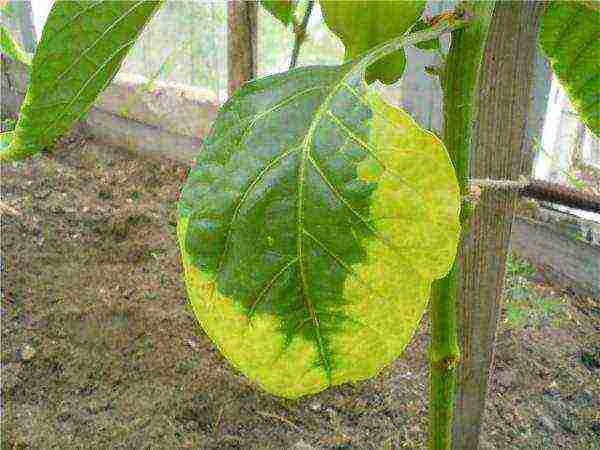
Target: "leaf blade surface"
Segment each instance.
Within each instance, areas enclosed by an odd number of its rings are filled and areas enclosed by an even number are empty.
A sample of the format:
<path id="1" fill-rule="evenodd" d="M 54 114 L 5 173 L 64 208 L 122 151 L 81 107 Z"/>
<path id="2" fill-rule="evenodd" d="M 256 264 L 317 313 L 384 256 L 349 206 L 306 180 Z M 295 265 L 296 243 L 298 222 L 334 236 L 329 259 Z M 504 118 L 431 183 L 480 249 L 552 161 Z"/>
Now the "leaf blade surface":
<path id="1" fill-rule="evenodd" d="M 179 207 L 178 231 L 189 297 L 201 325 L 231 363 L 271 393 L 291 398 L 317 392 L 331 385 L 371 377 L 400 354 L 410 340 L 427 304 L 431 280 L 443 276 L 450 266 L 457 246 L 459 197 L 451 161 L 437 137 L 419 128 L 406 114 L 386 104 L 369 90 L 363 79 L 365 66 L 348 64 L 340 67 L 305 67 L 248 83 L 222 108 L 183 191 Z"/>
<path id="2" fill-rule="evenodd" d="M 0 132 L 0 151 L 1 151 L 7 148 L 12 140 L 13 136 L 13 131 L 3 131 L 5 132 Z"/>
<path id="3" fill-rule="evenodd" d="M 539 41 L 542 49 L 549 59 L 553 70 L 568 94 L 569 98 L 583 121 L 596 136 L 600 136 L 600 47 L 598 43 L 600 38 L 600 7 L 592 2 L 564 2 L 554 1 L 549 4 L 542 18 Z"/>
<path id="4" fill-rule="evenodd" d="M 321 6 L 326 24 L 341 40 L 345 47 L 345 61 L 349 61 L 368 51 L 377 45 L 396 37 L 404 34 L 421 15 L 425 7 L 426 2 L 421 0 L 400 2 L 380 0 L 358 0 L 347 2 L 321 0 Z M 397 81 L 403 74 L 406 64 L 406 57 L 402 48 L 378 61 L 367 70 L 366 77 L 368 84 L 378 79 L 385 84 L 391 84 Z"/>
<path id="5" fill-rule="evenodd" d="M 290 0 L 261 0 L 262 6 L 273 16 L 277 19 L 285 26 L 289 25 L 292 22 L 294 9 L 296 5 L 296 1 Z"/>
<path id="6" fill-rule="evenodd" d="M 57 0 L 53 5 L 45 25 L 41 40 L 34 55 L 30 82 L 11 146 L 0 155 L 0 160 L 22 159 L 52 145 L 61 135 L 65 134 L 80 117 L 87 112 L 98 95 L 115 76 L 123 60 L 143 28 L 162 2 L 158 1 L 127 0 L 123 1 L 107 0 L 81 1 Z"/>

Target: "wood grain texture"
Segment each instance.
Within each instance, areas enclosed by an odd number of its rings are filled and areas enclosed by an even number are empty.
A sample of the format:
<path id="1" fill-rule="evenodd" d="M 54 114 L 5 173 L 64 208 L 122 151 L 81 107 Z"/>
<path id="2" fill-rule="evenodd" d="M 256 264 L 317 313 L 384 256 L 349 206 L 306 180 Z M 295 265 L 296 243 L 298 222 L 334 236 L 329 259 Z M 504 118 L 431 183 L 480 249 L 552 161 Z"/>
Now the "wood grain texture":
<path id="1" fill-rule="evenodd" d="M 456 392 L 453 431 L 453 449 L 476 449 L 478 445 L 490 374 L 492 369 L 497 322 L 501 303 L 506 260 L 516 197 L 516 193 L 484 192 L 471 219 L 468 231 L 459 252 L 461 271 L 458 283 L 458 317 L 462 357 L 458 373 L 458 387 Z M 527 133 L 527 117 L 530 104 L 537 30 L 541 11 L 540 2 L 497 2 L 487 42 L 479 85 L 478 106 L 472 143 L 471 178 L 509 179 L 516 180 L 522 172 L 525 157 L 530 154 L 524 151 L 530 145 Z"/>
<path id="2" fill-rule="evenodd" d="M 257 19 L 258 3 L 254 1 L 234 0 L 228 0 L 228 36 L 227 49 L 228 53 L 227 57 L 228 63 L 228 88 L 229 96 L 244 83 L 256 77 L 257 73 Z"/>

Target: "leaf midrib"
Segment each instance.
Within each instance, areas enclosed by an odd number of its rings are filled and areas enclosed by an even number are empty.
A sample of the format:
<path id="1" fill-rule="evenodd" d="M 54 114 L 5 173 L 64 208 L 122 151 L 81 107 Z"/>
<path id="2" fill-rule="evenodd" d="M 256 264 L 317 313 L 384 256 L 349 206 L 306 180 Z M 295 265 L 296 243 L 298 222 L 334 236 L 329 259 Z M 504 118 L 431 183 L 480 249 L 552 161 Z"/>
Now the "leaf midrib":
<path id="1" fill-rule="evenodd" d="M 345 64 L 348 68 L 341 76 L 333 86 L 333 89 L 322 102 L 316 112 L 301 147 L 302 151 L 299 164 L 298 173 L 297 200 L 297 253 L 294 262 L 298 262 L 302 296 L 314 327 L 321 359 L 326 372 L 328 383 L 332 385 L 332 378 L 331 367 L 327 358 L 321 333 L 317 313 L 311 300 L 307 294 L 307 287 L 308 283 L 304 266 L 303 243 L 302 237 L 304 232 L 309 233 L 304 228 L 304 185 L 307 161 L 310 156 L 312 142 L 316 129 L 329 109 L 331 102 L 341 89 L 348 85 L 349 78 L 355 75 L 360 75 L 374 60 L 394 51 L 409 44 L 414 40 L 404 38 L 402 41 L 383 44 L 375 49 L 364 58 Z M 460 27 L 459 26 L 444 25 L 444 31 L 451 31 Z M 427 32 L 420 33 L 421 40 L 430 39 Z M 268 289 L 261 291 L 260 295 L 264 295 Z M 286 269 L 293 264 L 289 262 Z M 277 272 L 276 277 L 281 273 Z M 429 34 L 434 33 L 430 30 Z"/>
<path id="2" fill-rule="evenodd" d="M 310 149 L 316 128 L 320 123 L 332 100 L 343 86 L 348 73 L 352 73 L 352 69 L 344 75 L 329 95 L 324 100 L 319 107 L 304 140 L 302 150 L 298 172 L 297 205 L 297 261 L 300 274 L 301 290 L 301 294 L 306 306 L 313 324 L 318 343 L 320 355 L 325 369 L 328 382 L 331 386 L 332 379 L 331 367 L 325 353 L 323 338 L 321 334 L 318 318 L 315 311 L 313 303 L 307 293 L 308 282 L 306 276 L 304 264 L 303 249 L 304 212 L 303 207 L 304 200 L 303 195 L 306 166 L 307 161 L 310 155 Z"/>
<path id="3" fill-rule="evenodd" d="M 326 373 L 329 385 L 332 381 L 331 367 L 326 356 L 318 318 L 313 303 L 307 294 L 307 290 L 308 282 L 306 276 L 304 265 L 303 248 L 303 236 L 304 232 L 308 232 L 304 227 L 304 210 L 303 205 L 304 201 L 303 194 L 306 168 L 307 162 L 311 157 L 311 146 L 316 129 L 330 109 L 330 104 L 339 91 L 350 84 L 346 81 L 358 71 L 365 70 L 366 66 L 365 60 L 360 60 L 350 65 L 349 69 L 341 77 L 332 91 L 324 100 L 319 107 L 304 140 L 301 155 L 298 172 L 297 225 L 297 261 L 300 274 L 301 288 L 302 296 L 314 326 L 319 348 L 320 354 Z M 342 203 L 348 207 L 345 202 Z M 350 211 L 354 211 L 352 207 Z"/>
<path id="4" fill-rule="evenodd" d="M 303 206 L 304 200 L 303 196 L 305 175 L 307 162 L 310 157 L 312 141 L 317 127 L 329 110 L 332 101 L 342 88 L 348 84 L 347 81 L 352 75 L 356 75 L 356 71 L 364 70 L 366 65 L 364 60 L 360 60 L 350 65 L 346 73 L 343 74 L 333 89 L 323 101 L 316 112 L 314 118 L 303 142 L 302 152 L 299 165 L 298 175 L 297 222 L 297 261 L 300 274 L 301 288 L 302 296 L 314 326 L 315 332 L 319 347 L 320 354 L 326 373 L 329 385 L 332 381 L 331 367 L 325 353 L 323 338 L 321 334 L 318 318 L 313 303 L 307 294 L 308 281 L 305 272 L 303 250 L 304 216 L 304 210 Z"/>

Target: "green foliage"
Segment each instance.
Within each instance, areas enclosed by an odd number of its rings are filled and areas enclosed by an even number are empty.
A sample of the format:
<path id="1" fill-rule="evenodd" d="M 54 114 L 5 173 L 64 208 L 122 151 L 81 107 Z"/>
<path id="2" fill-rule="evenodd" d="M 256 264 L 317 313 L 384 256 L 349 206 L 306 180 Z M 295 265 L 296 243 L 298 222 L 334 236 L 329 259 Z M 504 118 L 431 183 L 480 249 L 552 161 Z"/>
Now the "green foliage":
<path id="1" fill-rule="evenodd" d="M 529 278 L 533 277 L 535 275 L 536 271 L 535 267 L 531 263 L 525 259 L 518 258 L 513 253 L 509 253 L 507 258 L 506 273 L 509 277 L 515 277 L 519 276 Z"/>
<path id="2" fill-rule="evenodd" d="M 4 16 L 11 17 L 15 14 L 14 7 L 14 2 L 10 1 L 0 1 L 0 13 Z"/>
<path id="3" fill-rule="evenodd" d="M 401 1 L 359 0 L 348 2 L 329 0 L 320 0 L 324 19 L 329 28 L 342 40 L 346 50 L 345 62 L 358 57 L 377 45 L 404 34 L 422 14 L 426 1 Z M 369 84 L 377 79 L 386 84 L 391 84 L 397 81 L 403 74 L 406 64 L 406 58 L 404 49 L 400 49 L 375 63 L 366 73 L 366 79 Z"/>
<path id="4" fill-rule="evenodd" d="M 505 321 L 510 327 L 521 328 L 528 326 L 533 327 L 558 326 L 566 311 L 565 299 L 561 297 L 549 296 L 542 295 L 537 292 L 532 284 L 524 279 L 512 282 L 507 292 L 506 300 L 506 317 Z"/>
<path id="5" fill-rule="evenodd" d="M 263 7 L 271 14 L 286 26 L 292 22 L 294 10 L 297 2 L 293 0 L 260 0 Z"/>
<path id="6" fill-rule="evenodd" d="M 510 327 L 519 328 L 530 326 L 538 327 L 552 325 L 558 325 L 565 312 L 564 298 L 545 294 L 531 281 L 537 272 L 536 268 L 528 261 L 509 253 L 507 260 L 506 272 L 505 297 L 506 316 L 505 321 Z"/>
<path id="7" fill-rule="evenodd" d="M 32 55 L 24 51 L 20 46 L 12 37 L 10 33 L 6 28 L 6 27 L 0 24 L 0 51 L 4 53 L 14 60 L 19 61 L 27 66 L 31 66 Z"/>
<path id="8" fill-rule="evenodd" d="M 377 50 L 364 59 L 343 66 L 303 68 L 249 82 L 223 106 L 197 158 L 197 166 L 188 179 L 180 200 L 178 230 L 189 297 L 202 327 L 232 364 L 268 391 L 292 399 L 345 382 L 372 377 L 404 351 L 426 307 L 432 280 L 446 274 L 454 258 L 460 228 L 458 217 L 460 201 L 454 170 L 444 147 L 434 135 L 418 127 L 406 113 L 387 104 L 363 82 L 367 65 L 400 47 L 396 45 Z"/>
<path id="9" fill-rule="evenodd" d="M 33 60 L 31 79 L 11 145 L 0 153 L 0 161 L 17 160 L 30 156 L 51 145 L 73 125 L 90 107 L 98 95 L 116 74 L 124 58 L 145 25 L 160 5 L 162 1 L 78 1 L 56 0 L 46 22 L 42 37 Z"/>
<path id="10" fill-rule="evenodd" d="M 600 46 L 597 41 L 600 36 L 600 7 L 592 2 L 554 1 L 549 4 L 542 18 L 540 34 L 540 46 L 549 59 L 554 72 L 564 87 L 572 103 L 583 121 L 596 136 L 600 136 Z"/>
<path id="11" fill-rule="evenodd" d="M 348 381 L 372 377 L 401 353 L 413 334 L 427 305 L 431 281 L 446 274 L 454 259 L 460 227 L 458 217 L 460 198 L 453 167 L 441 142 L 432 134 L 419 128 L 407 114 L 386 104 L 365 83 L 366 68 L 410 44 L 436 35 L 452 27 L 447 24 L 435 30 L 381 46 L 343 66 L 306 68 L 254 81 L 239 91 L 221 110 L 182 195 L 177 231 L 182 251 L 189 296 L 202 326 L 232 363 L 272 393 L 293 398 Z M 11 144 L 0 153 L 4 161 L 28 156 L 53 143 L 79 118 L 113 77 L 130 47 L 161 1 L 58 1 L 53 6 L 34 60 L 31 82 Z"/>

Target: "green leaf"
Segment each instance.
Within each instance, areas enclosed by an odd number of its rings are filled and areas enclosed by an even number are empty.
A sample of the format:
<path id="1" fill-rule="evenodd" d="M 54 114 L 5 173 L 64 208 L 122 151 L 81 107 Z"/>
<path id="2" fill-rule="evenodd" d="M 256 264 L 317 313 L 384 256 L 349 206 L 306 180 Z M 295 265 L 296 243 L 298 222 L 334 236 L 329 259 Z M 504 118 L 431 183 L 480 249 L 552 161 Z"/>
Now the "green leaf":
<path id="1" fill-rule="evenodd" d="M 540 34 L 540 46 L 549 59 L 553 70 L 568 94 L 569 98 L 583 121 L 596 136 L 600 136 L 600 6 L 591 2 L 560 2 L 556 1 L 549 4 L 542 18 Z"/>
<path id="2" fill-rule="evenodd" d="M 296 1 L 292 0 L 261 0 L 262 6 L 272 15 L 286 26 L 292 22 L 294 9 L 296 5 Z"/>
<path id="3" fill-rule="evenodd" d="M 42 37 L 34 57 L 30 84 L 23 104 L 12 144 L 8 149 L 0 153 L 0 161 L 17 160 L 33 155 L 44 148 L 52 146 L 59 137 L 69 131 L 72 125 L 87 112 L 98 95 L 115 76 L 122 62 L 141 31 L 162 2 L 158 1 L 121 1 L 57 0 L 53 5 L 45 25 Z"/>
<path id="4" fill-rule="evenodd" d="M 440 50 L 441 47 L 439 37 L 431 40 L 417 43 L 415 46 L 416 47 L 423 50 Z M 424 20 L 420 19 L 410 28 L 411 33 L 426 30 L 432 26 Z"/>
<path id="5" fill-rule="evenodd" d="M 404 34 L 421 15 L 425 7 L 426 1 L 401 1 L 358 0 L 349 2 L 330 0 L 320 0 L 324 19 L 327 25 L 341 40 L 345 47 L 345 62 L 353 59 L 373 48 L 377 45 Z M 366 75 L 367 82 L 370 83 L 378 79 L 385 84 L 391 84 L 397 81 L 403 74 L 406 64 L 405 50 L 401 49 L 382 59 L 369 68 Z"/>
<path id="6" fill-rule="evenodd" d="M 20 62 L 28 66 L 31 66 L 32 55 L 24 51 L 17 42 L 15 42 L 10 33 L 4 26 L 0 24 L 0 51 L 5 54 L 12 59 Z"/>
<path id="7" fill-rule="evenodd" d="M 460 199 L 454 169 L 440 140 L 434 135 L 419 127 L 406 113 L 385 103 L 364 81 L 364 70 L 378 55 L 338 67 L 308 67 L 252 81 L 244 86 L 223 106 L 197 158 L 197 165 L 186 182 L 179 205 L 178 234 L 189 297 L 199 322 L 224 355 L 236 367 L 270 393 L 294 399 L 344 382 L 372 377 L 399 356 L 412 337 L 427 306 L 431 282 L 448 272 L 458 247 Z"/>

